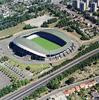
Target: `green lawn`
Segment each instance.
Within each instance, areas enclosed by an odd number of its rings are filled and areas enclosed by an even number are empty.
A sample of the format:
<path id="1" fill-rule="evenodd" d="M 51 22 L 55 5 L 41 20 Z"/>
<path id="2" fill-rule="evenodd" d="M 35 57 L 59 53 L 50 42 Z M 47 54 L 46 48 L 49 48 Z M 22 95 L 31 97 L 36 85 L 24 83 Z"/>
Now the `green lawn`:
<path id="1" fill-rule="evenodd" d="M 52 50 L 54 50 L 60 48 L 60 46 L 59 45 L 52 42 L 43 38 L 39 37 L 32 39 L 33 42 L 35 42 L 42 47 L 49 51 Z"/>

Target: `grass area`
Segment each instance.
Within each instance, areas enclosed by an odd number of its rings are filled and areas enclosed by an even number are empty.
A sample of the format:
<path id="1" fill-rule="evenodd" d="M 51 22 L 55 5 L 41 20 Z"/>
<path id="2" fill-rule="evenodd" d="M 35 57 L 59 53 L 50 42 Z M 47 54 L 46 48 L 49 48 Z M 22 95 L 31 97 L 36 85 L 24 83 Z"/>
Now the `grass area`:
<path id="1" fill-rule="evenodd" d="M 49 68 L 49 64 L 24 64 L 20 62 L 18 62 L 15 60 L 9 59 L 9 63 L 14 66 L 16 66 L 23 70 L 23 69 L 27 69 L 25 68 L 30 67 L 30 71 L 34 73 L 38 73 L 44 70 L 45 69 Z"/>
<path id="2" fill-rule="evenodd" d="M 11 35 L 12 35 L 23 30 L 23 27 L 26 25 L 23 23 L 22 23 L 18 24 L 18 25 L 4 30 L 0 31 L 0 37 Z"/>
<path id="3" fill-rule="evenodd" d="M 31 40 L 37 43 L 37 44 L 49 51 L 52 50 L 54 50 L 60 48 L 60 46 L 59 45 L 48 40 L 40 37 L 38 37 Z"/>

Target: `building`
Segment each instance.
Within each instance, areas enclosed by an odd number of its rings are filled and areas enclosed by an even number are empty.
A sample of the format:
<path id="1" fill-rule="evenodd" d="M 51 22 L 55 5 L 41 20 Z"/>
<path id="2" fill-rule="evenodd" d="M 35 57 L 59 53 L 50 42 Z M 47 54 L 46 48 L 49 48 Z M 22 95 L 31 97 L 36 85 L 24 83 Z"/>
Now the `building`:
<path id="1" fill-rule="evenodd" d="M 95 4 L 96 2 L 98 7 L 99 7 L 99 0 L 94 0 Z"/>
<path id="2" fill-rule="evenodd" d="M 66 95 L 64 96 L 70 96 L 71 94 L 76 92 L 77 91 L 78 92 L 82 89 L 86 89 L 96 85 L 96 81 L 94 80 L 88 82 L 82 83 L 79 85 L 74 86 L 67 90 L 65 90 L 62 92 Z"/>
<path id="3" fill-rule="evenodd" d="M 80 4 L 80 11 L 82 12 L 86 10 L 86 3 L 83 1 L 81 1 Z"/>
<path id="4" fill-rule="evenodd" d="M 65 97 L 64 93 L 60 92 L 61 93 L 58 93 L 49 97 L 48 100 L 67 100 L 66 95 Z"/>
<path id="5" fill-rule="evenodd" d="M 80 0 L 73 0 L 73 3 L 72 4 L 75 9 L 79 9 L 80 7 Z"/>
<path id="6" fill-rule="evenodd" d="M 82 12 L 88 10 L 86 11 L 96 12 L 98 10 L 99 4 L 99 0 L 73 0 L 72 2 L 72 6 L 76 9 L 80 10 Z"/>
<path id="7" fill-rule="evenodd" d="M 89 0 L 83 0 L 86 4 L 87 9 L 89 6 Z"/>
<path id="8" fill-rule="evenodd" d="M 92 100 L 99 100 L 99 92 L 97 91 L 95 91 L 91 93 L 92 97 L 93 97 Z"/>
<path id="9" fill-rule="evenodd" d="M 90 8 L 91 13 L 92 12 L 96 12 L 97 10 L 97 3 L 93 2 L 92 1 Z"/>

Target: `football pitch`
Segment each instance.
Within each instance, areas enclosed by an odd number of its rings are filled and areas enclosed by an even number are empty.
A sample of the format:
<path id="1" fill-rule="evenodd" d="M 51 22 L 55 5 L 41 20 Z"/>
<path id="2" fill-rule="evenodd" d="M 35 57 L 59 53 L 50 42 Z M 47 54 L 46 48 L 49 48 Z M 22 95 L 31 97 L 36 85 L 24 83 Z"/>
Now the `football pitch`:
<path id="1" fill-rule="evenodd" d="M 57 49 L 61 47 L 61 46 L 55 43 L 43 38 L 39 37 L 35 38 L 31 40 L 36 43 L 45 49 L 48 50 L 48 51 Z"/>

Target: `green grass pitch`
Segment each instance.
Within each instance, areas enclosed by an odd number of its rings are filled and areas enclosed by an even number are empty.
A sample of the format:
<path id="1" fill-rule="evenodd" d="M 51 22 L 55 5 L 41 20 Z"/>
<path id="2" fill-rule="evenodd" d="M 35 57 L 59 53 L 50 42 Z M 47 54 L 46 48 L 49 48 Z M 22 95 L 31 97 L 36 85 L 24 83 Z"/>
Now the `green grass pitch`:
<path id="1" fill-rule="evenodd" d="M 36 43 L 47 50 L 48 50 L 48 51 L 57 49 L 61 47 L 62 46 L 60 46 L 57 44 L 46 39 L 39 37 L 35 38 L 31 40 Z"/>

